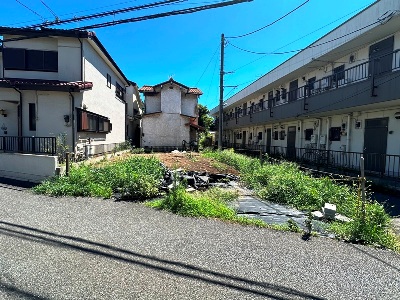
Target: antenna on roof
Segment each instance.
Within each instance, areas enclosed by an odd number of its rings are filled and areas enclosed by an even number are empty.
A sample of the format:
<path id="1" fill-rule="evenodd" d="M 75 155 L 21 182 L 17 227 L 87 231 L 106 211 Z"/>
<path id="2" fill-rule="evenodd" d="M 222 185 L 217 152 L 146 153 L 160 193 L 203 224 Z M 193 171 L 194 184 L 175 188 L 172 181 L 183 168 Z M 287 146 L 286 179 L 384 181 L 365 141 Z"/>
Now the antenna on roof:
<path id="1" fill-rule="evenodd" d="M 51 8 L 42 0 L 40 0 L 43 5 L 52 13 L 55 18 L 56 22 L 57 21 L 61 20 L 59 18 Z"/>
<path id="2" fill-rule="evenodd" d="M 18 0 L 16 0 L 16 2 L 23 6 L 30 11 L 41 18 L 43 22 L 44 21 L 46 20 L 39 14 L 30 8 L 29 7 Z"/>

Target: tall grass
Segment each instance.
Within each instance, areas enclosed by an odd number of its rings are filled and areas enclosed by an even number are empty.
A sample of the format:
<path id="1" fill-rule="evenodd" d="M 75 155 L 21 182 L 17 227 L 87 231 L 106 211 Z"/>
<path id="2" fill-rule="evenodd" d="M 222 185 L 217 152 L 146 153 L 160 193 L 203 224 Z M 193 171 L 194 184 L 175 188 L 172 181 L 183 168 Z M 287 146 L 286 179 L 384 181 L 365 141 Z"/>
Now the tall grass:
<path id="1" fill-rule="evenodd" d="M 215 188 L 202 192 L 188 193 L 182 184 L 177 184 L 163 199 L 150 202 L 147 205 L 154 208 L 164 209 L 183 216 L 198 217 L 214 218 L 246 225 L 252 225 L 260 227 L 266 227 L 267 225 L 263 221 L 244 217 L 238 217 L 234 209 L 228 205 L 228 203 L 238 198 L 238 193 Z"/>
<path id="2" fill-rule="evenodd" d="M 161 181 L 164 172 L 158 160 L 154 158 L 136 157 L 135 156 L 124 160 L 112 162 L 103 162 L 100 164 L 88 164 L 72 165 L 68 176 L 55 177 L 42 183 L 34 188 L 34 192 L 55 196 L 95 196 L 109 198 L 116 192 L 120 193 L 129 197 L 143 199 L 153 197 L 158 194 Z"/>
<path id="3" fill-rule="evenodd" d="M 349 240 L 362 242 L 370 244 L 379 244 L 389 248 L 398 248 L 398 242 L 390 229 L 390 218 L 385 212 L 382 206 L 369 198 L 365 207 L 365 214 L 361 214 L 361 205 L 356 187 L 336 183 L 329 178 L 315 178 L 299 169 L 297 163 L 283 162 L 279 164 L 262 163 L 257 159 L 253 159 L 229 150 L 213 152 L 203 152 L 204 156 L 218 160 L 237 168 L 240 172 L 241 178 L 249 187 L 253 189 L 260 198 L 271 201 L 289 205 L 301 210 L 308 211 L 319 210 L 327 202 L 335 204 L 339 213 L 350 217 L 353 221 L 349 223 L 333 223 L 331 229 L 340 237 Z"/>

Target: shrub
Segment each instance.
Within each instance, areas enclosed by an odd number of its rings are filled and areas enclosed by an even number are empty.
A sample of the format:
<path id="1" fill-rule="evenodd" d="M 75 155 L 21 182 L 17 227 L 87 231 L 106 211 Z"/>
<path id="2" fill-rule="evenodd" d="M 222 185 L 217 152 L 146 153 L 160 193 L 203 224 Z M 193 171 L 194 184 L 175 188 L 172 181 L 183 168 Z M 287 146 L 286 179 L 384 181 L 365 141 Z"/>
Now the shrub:
<path id="1" fill-rule="evenodd" d="M 287 204 L 301 210 L 308 211 L 319 210 L 327 202 L 335 204 L 339 213 L 349 217 L 354 220 L 349 223 L 333 223 L 331 229 L 338 236 L 351 241 L 358 241 L 369 244 L 379 244 L 393 249 L 397 247 L 398 243 L 390 230 L 390 218 L 385 212 L 381 205 L 369 199 L 365 206 L 365 219 L 361 211 L 360 201 L 356 187 L 337 183 L 328 178 L 315 178 L 299 169 L 297 164 L 284 161 L 278 164 L 265 163 L 261 164 L 258 159 L 254 159 L 227 150 L 213 152 L 209 151 L 203 153 L 204 156 L 218 160 L 234 167 L 240 171 L 242 180 L 251 188 L 253 188 L 259 197 L 266 200 Z"/>
<path id="2" fill-rule="evenodd" d="M 104 163 L 97 165 L 80 164 L 79 166 L 72 166 L 70 170 L 69 176 L 56 177 L 45 181 L 34 188 L 34 192 L 56 196 L 94 196 L 110 198 L 114 192 L 122 193 L 128 197 L 144 199 L 156 196 L 158 193 L 164 171 L 159 162 L 154 158 L 132 157 L 124 160 L 108 163 Z"/>

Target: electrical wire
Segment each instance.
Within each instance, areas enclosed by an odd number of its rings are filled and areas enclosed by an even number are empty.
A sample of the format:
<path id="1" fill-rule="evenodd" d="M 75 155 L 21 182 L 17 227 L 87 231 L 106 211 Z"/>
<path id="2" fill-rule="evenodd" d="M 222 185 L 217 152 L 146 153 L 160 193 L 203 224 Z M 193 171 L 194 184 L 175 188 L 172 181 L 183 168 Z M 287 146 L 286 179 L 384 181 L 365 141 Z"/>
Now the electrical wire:
<path id="1" fill-rule="evenodd" d="M 278 48 L 271 52 L 276 52 L 281 49 L 294 43 L 305 38 L 306 37 L 321 30 L 321 29 L 325 28 L 330 25 L 335 23 L 342 19 L 348 17 L 346 16 L 352 15 L 357 12 L 369 6 L 369 5 L 365 6 L 364 6 L 341 17 L 313 31 L 308 33 L 305 35 L 282 46 Z M 262 56 L 264 57 L 260 57 L 245 64 L 241 66 L 234 69 L 234 72 L 254 63 L 268 56 L 267 54 L 265 55 Z"/>
<path id="2" fill-rule="evenodd" d="M 306 4 L 311 0 L 306 0 L 306 1 L 294 9 L 284 15 L 271 23 L 268 24 L 258 29 L 248 33 L 237 36 L 227 37 L 225 38 L 229 39 L 233 39 L 245 37 L 251 35 L 269 27 L 280 21 L 288 16 Z"/>
<path id="3" fill-rule="evenodd" d="M 105 27 L 113 26 L 121 24 L 137 22 L 153 19 L 179 15 L 195 13 L 201 11 L 229 6 L 245 2 L 251 2 L 254 0 L 229 0 L 231 1 L 220 2 L 213 4 L 195 7 L 167 12 L 150 15 L 139 17 L 124 19 L 95 24 L 91 25 L 74 28 L 76 30 L 86 30 Z"/>
<path id="4" fill-rule="evenodd" d="M 204 75 L 212 61 L 216 54 L 219 48 L 219 44 L 215 51 L 206 67 L 200 77 L 196 83 L 196 87 Z"/>
<path id="5" fill-rule="evenodd" d="M 229 41 L 228 42 L 231 46 L 241 51 L 253 54 L 262 55 L 278 55 L 294 53 L 302 51 L 308 49 L 315 48 L 320 46 L 340 39 L 365 29 L 378 23 L 380 23 L 380 20 L 379 20 L 360 28 L 348 33 L 336 38 L 317 44 L 314 45 L 312 44 L 304 48 L 295 50 L 291 50 L 280 52 L 257 52 L 241 48 L 233 44 Z"/>
<path id="6" fill-rule="evenodd" d="M 70 18 L 69 19 L 61 20 L 56 19 L 55 21 L 48 22 L 37 24 L 31 25 L 26 28 L 48 27 L 55 25 L 59 25 L 80 22 L 78 21 L 88 20 L 110 16 L 123 13 L 151 8 L 182 2 L 186 2 L 188 0 L 165 0 L 163 1 L 155 2 L 147 4 L 118 9 L 110 11 L 83 16 Z"/>
<path id="7" fill-rule="evenodd" d="M 45 19 L 42 17 L 44 16 L 42 16 L 32 9 L 30 8 L 26 5 L 21 2 L 22 1 L 16 0 L 16 2 L 23 6 L 30 11 L 41 18 L 44 22 Z"/>
<path id="8" fill-rule="evenodd" d="M 56 20 L 60 19 L 58 17 L 52 9 L 42 0 L 40 0 L 43 5 L 52 13 Z"/>

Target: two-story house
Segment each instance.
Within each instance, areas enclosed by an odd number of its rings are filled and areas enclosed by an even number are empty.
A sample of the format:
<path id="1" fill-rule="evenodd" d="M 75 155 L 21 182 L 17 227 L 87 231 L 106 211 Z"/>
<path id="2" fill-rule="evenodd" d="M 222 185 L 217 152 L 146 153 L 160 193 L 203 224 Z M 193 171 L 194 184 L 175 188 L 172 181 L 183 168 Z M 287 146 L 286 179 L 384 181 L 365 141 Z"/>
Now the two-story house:
<path id="1" fill-rule="evenodd" d="M 162 148 L 176 148 L 181 149 L 183 141 L 188 142 L 197 142 L 198 138 L 198 131 L 204 129 L 198 125 L 198 99 L 202 92 L 197 88 L 190 88 L 172 79 L 153 86 L 146 85 L 138 90 L 145 95 L 144 101 L 145 109 L 142 121 L 142 147 L 152 147 L 153 149 Z"/>
<path id="2" fill-rule="evenodd" d="M 75 152 L 85 144 L 90 146 L 85 148 L 89 155 L 110 151 L 116 144 L 124 142 L 128 138 L 134 139 L 134 132 L 140 121 L 134 117 L 140 113 L 140 100 L 136 84 L 129 81 L 93 32 L 71 30 L 7 28 L 1 26 L 2 46 L 0 50 L 0 149 L 7 152 L 45 154 L 56 154 L 61 142 L 65 141 L 64 148 L 71 152 Z"/>
<path id="3" fill-rule="evenodd" d="M 392 177 L 399 177 L 400 173 L 400 84 L 400 1 L 379 0 L 365 9 L 228 99 L 223 105 L 223 129 L 222 134 L 225 145 L 230 147 L 259 149 L 272 154 L 278 154 L 292 160 L 314 162 L 347 169 L 359 170 L 361 154 L 365 159 L 365 168 L 369 171 Z M 214 116 L 218 116 L 219 106 L 210 111 Z"/>

